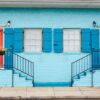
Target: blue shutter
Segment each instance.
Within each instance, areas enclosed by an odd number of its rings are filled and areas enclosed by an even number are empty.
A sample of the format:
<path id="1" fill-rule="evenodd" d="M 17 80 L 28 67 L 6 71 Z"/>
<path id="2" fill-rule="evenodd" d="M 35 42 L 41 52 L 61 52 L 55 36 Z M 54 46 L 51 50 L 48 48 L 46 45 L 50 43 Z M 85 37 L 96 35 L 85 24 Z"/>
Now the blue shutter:
<path id="1" fill-rule="evenodd" d="M 94 51 L 99 49 L 99 30 L 97 29 L 91 29 L 91 33 L 92 41 L 92 47 L 94 50 L 92 58 L 93 56 L 93 63 L 92 63 L 94 68 L 98 68 L 100 65 L 100 53 L 98 51 Z"/>
<path id="2" fill-rule="evenodd" d="M 91 52 L 91 40 L 90 33 L 91 35 L 90 29 L 86 28 L 84 29 L 82 29 L 82 52 L 88 53 Z"/>
<path id="3" fill-rule="evenodd" d="M 5 48 L 9 50 L 9 48 L 10 50 L 12 45 L 13 47 L 13 29 L 11 28 L 5 28 L 4 35 L 5 33 Z M 4 64 L 6 69 L 11 69 L 12 67 L 12 53 L 13 52 L 9 51 L 5 54 L 4 59 Z"/>
<path id="4" fill-rule="evenodd" d="M 23 50 L 23 29 L 21 28 L 15 28 L 14 31 L 14 52 L 22 52 Z"/>
<path id="5" fill-rule="evenodd" d="M 99 49 L 99 30 L 97 29 L 93 29 L 91 30 L 92 42 L 92 48 L 97 49 Z"/>
<path id="6" fill-rule="evenodd" d="M 94 51 L 92 57 L 92 66 L 95 68 L 100 68 L 100 52 L 96 51 Z"/>
<path id="7" fill-rule="evenodd" d="M 63 52 L 63 34 L 62 29 L 58 28 L 56 29 L 54 29 L 54 52 L 59 53 Z"/>
<path id="8" fill-rule="evenodd" d="M 5 48 L 10 49 L 11 49 L 11 46 L 13 46 L 13 29 L 11 28 L 6 28 L 4 32 L 5 34 Z"/>
<path id="9" fill-rule="evenodd" d="M 50 28 L 44 28 L 43 31 L 43 52 L 51 52 L 52 48 L 52 29 Z"/>

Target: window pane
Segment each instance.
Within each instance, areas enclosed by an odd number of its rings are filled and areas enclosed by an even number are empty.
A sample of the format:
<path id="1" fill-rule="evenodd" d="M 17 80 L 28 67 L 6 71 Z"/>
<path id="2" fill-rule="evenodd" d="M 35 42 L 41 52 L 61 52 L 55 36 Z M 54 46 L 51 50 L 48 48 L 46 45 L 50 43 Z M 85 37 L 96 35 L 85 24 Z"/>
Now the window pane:
<path id="1" fill-rule="evenodd" d="M 30 45 L 31 41 L 31 40 L 26 39 L 25 41 L 24 39 L 24 45 Z"/>
<path id="2" fill-rule="evenodd" d="M 41 52 L 42 50 L 42 29 L 25 29 L 24 32 L 24 37 L 27 37 L 28 35 L 28 39 L 26 38 L 24 38 L 24 44 L 25 50 L 23 51 L 30 52 Z"/>
<path id="3" fill-rule="evenodd" d="M 63 44 L 64 48 L 63 46 L 64 52 L 80 52 L 81 46 L 81 41 L 80 34 L 81 36 L 80 32 L 82 32 L 78 29 L 64 29 L 63 32 L 63 42 L 64 46 Z M 68 47 L 66 47 L 67 44 Z"/>
<path id="4" fill-rule="evenodd" d="M 24 46 L 24 51 L 26 52 L 30 52 L 30 46 Z"/>

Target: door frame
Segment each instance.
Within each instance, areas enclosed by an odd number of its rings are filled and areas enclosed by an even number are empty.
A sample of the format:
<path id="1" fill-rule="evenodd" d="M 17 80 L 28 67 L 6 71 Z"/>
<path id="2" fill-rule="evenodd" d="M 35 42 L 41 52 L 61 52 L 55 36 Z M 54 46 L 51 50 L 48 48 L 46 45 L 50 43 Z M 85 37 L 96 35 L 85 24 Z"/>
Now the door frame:
<path id="1" fill-rule="evenodd" d="M 4 33 L 3 29 L 4 28 L 0 29 L 0 32 L 2 32 L 2 36 L 1 34 L 2 39 L 0 41 L 2 41 L 1 44 L 2 44 L 1 47 L 4 48 Z M 3 67 L 4 63 L 4 56 L 2 55 L 0 55 L 1 62 L 0 63 L 0 68 L 4 68 L 4 65 Z M 2 64 L 1 65 L 1 63 L 2 63 Z"/>

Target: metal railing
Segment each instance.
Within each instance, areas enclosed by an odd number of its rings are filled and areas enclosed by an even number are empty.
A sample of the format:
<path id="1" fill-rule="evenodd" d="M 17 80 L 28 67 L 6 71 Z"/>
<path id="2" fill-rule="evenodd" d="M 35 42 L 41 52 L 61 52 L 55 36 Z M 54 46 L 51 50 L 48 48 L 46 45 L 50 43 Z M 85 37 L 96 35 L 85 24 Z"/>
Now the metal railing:
<path id="1" fill-rule="evenodd" d="M 28 76 L 32 78 L 32 82 L 34 87 L 34 62 L 31 61 L 15 53 L 13 53 L 13 74 L 15 70 L 20 71 L 18 72 L 22 72 L 21 73 L 26 75 L 26 78 Z"/>
<path id="2" fill-rule="evenodd" d="M 34 62 L 31 61 L 21 56 L 16 53 L 13 52 L 13 47 L 11 47 L 11 49 L 6 50 L 4 55 L 1 56 L 4 56 L 4 65 L 1 65 L 5 67 L 5 69 L 12 70 L 12 77 L 11 75 L 12 79 L 12 87 L 14 87 L 14 73 L 18 71 L 20 75 L 24 75 L 25 77 L 29 77 L 29 80 L 31 78 L 33 85 L 34 87 Z"/>
<path id="3" fill-rule="evenodd" d="M 92 66 L 91 58 L 91 54 L 89 54 L 71 63 L 71 86 L 73 86 L 74 79 L 76 78 L 80 78 L 80 75 L 83 74 L 85 75 L 88 70 L 91 70 Z"/>
<path id="4" fill-rule="evenodd" d="M 71 86 L 73 86 L 74 79 L 76 78 L 80 78 L 80 77 L 83 73 L 85 76 L 88 71 L 92 72 L 91 73 L 91 86 L 93 86 L 93 72 L 94 70 L 99 68 L 100 70 L 100 50 L 92 50 L 91 54 L 89 54 L 71 63 Z M 13 48 L 11 49 L 6 51 L 4 57 L 5 61 L 4 59 L 5 63 L 4 61 L 5 65 L 3 65 L 7 68 L 13 69 L 12 70 L 12 88 L 14 85 L 14 72 L 15 70 L 19 71 L 23 74 L 32 78 L 33 85 L 34 87 L 34 62 L 31 61 L 25 58 L 24 58 L 16 53 L 13 52 Z"/>

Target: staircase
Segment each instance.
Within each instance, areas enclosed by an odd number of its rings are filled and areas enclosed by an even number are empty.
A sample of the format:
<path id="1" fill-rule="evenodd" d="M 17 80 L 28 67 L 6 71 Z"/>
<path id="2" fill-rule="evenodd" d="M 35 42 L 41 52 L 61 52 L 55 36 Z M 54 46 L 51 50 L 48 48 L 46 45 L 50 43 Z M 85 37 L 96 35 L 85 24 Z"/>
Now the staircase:
<path id="1" fill-rule="evenodd" d="M 14 74 L 14 86 L 21 86 L 22 87 L 27 86 L 32 87 L 33 85 L 31 78 L 30 80 L 25 79 L 27 78 L 25 77 L 20 76 L 20 74 Z"/>
<path id="2" fill-rule="evenodd" d="M 92 69 L 92 59 L 91 54 L 89 54 L 85 56 L 80 59 L 76 60 L 77 61 L 72 62 L 71 67 L 71 86 L 79 86 L 79 83 L 81 86 L 81 79 L 84 86 L 85 84 L 83 83 L 86 83 L 86 86 L 90 85 L 84 80 L 85 77 L 85 79 L 89 77 L 89 72 L 91 75 Z M 91 79 L 90 77 L 89 79 Z"/>
<path id="3" fill-rule="evenodd" d="M 92 73 L 90 72 L 88 72 L 86 76 L 81 76 L 81 78 L 79 79 L 75 79 L 74 82 L 73 86 L 91 86 L 92 82 L 91 84 L 92 80 L 91 81 L 92 76 Z M 100 70 L 95 70 L 93 73 L 93 86 L 100 86 L 100 78 L 96 77 L 99 76 L 100 76 Z"/>
<path id="4" fill-rule="evenodd" d="M 73 62 L 72 61 L 71 68 L 71 86 L 100 86 L 100 78 L 98 78 L 100 75 L 100 50 L 93 50 L 91 54 L 89 54 L 82 58 Z"/>
<path id="5" fill-rule="evenodd" d="M 5 70 L 0 70 L 0 87 L 11 87 L 12 85 L 12 70 L 7 70 L 3 69 Z M 25 79 L 27 78 L 25 77 L 21 77 L 19 74 L 15 73 L 13 74 L 14 80 L 13 79 L 14 86 L 19 86 L 17 87 L 22 86 L 20 87 L 25 86 L 33 87 L 31 86 L 33 86 L 31 78 L 30 80 Z"/>
<path id="6" fill-rule="evenodd" d="M 28 60 L 25 58 L 24 58 L 17 54 L 13 53 L 13 60 L 14 58 L 13 63 L 13 67 L 12 72 L 14 75 L 13 80 L 14 78 L 14 86 L 34 86 L 34 62 L 32 62 Z"/>
<path id="7" fill-rule="evenodd" d="M 15 53 L 10 50 L 8 51 L 6 51 L 6 56 L 4 56 L 6 60 L 6 64 L 4 66 L 6 65 L 7 68 L 9 68 L 9 71 L 8 69 L 4 69 L 0 70 L 0 87 L 16 86 L 22 86 L 20 87 L 25 86 L 30 86 L 28 87 L 32 86 L 30 87 L 34 86 L 34 62 L 32 62 L 22 57 L 16 53 Z"/>

